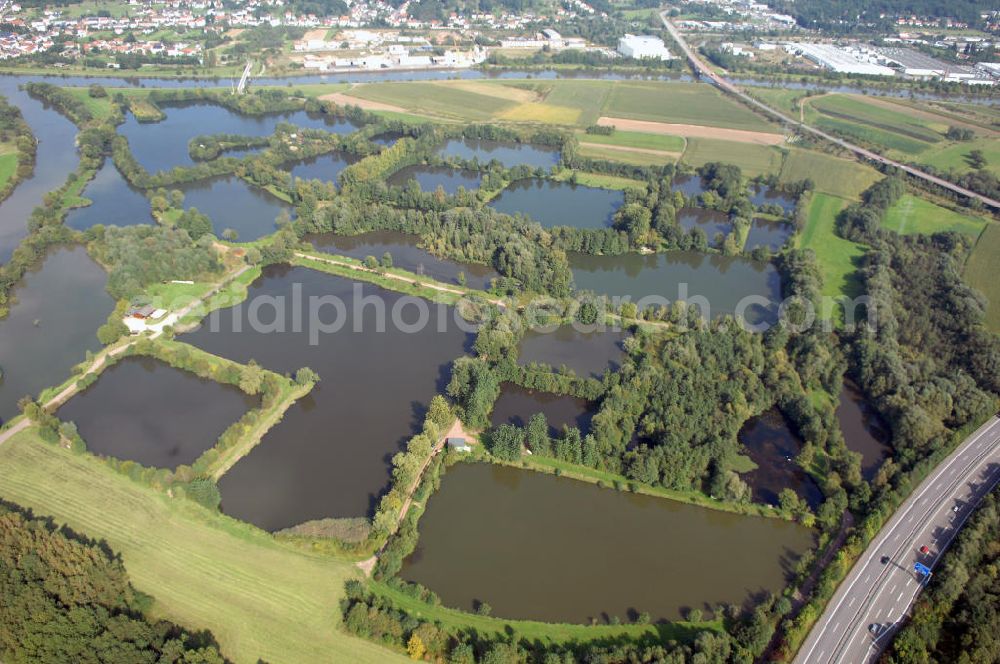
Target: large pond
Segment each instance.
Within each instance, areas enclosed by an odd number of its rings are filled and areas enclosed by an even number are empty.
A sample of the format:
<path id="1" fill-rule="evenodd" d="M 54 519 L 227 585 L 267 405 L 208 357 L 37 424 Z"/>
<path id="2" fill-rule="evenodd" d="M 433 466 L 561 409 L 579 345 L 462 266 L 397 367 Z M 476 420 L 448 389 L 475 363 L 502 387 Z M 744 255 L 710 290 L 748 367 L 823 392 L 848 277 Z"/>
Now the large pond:
<path id="1" fill-rule="evenodd" d="M 264 190 L 253 186 L 234 175 L 181 185 L 180 189 L 184 194 L 184 205 L 185 209 L 196 208 L 210 218 L 215 235 L 221 237 L 226 228 L 237 231 L 237 241 L 251 241 L 276 231 L 276 220 L 284 209 L 292 215 L 294 207 Z"/>
<path id="2" fill-rule="evenodd" d="M 226 428 L 259 404 L 260 398 L 247 395 L 234 386 L 214 382 L 147 357 L 127 357 L 103 372 L 94 384 L 58 409 L 58 418 L 76 423 L 89 451 L 100 455 L 135 461 L 146 466 L 175 469 L 179 465 L 190 464 L 215 443 Z"/>
<path id="3" fill-rule="evenodd" d="M 422 191 L 427 192 L 434 192 L 440 187 L 445 193 L 452 195 L 456 193 L 460 187 L 470 190 L 477 189 L 480 184 L 480 176 L 474 172 L 446 167 L 417 164 L 404 167 L 388 177 L 385 181 L 392 186 L 405 186 L 411 181 L 416 181 Z"/>
<path id="4" fill-rule="evenodd" d="M 336 182 L 341 171 L 348 166 L 359 161 L 360 157 L 342 152 L 333 152 L 295 163 L 290 170 L 292 176 L 305 179 L 317 179 L 332 182 Z"/>
<path id="5" fill-rule="evenodd" d="M 305 128 L 321 129 L 333 133 L 344 134 L 356 131 L 357 125 L 329 115 L 308 113 L 304 111 L 256 116 L 243 115 L 214 104 L 200 103 L 165 104 L 162 109 L 167 117 L 158 123 L 139 123 L 131 113 L 117 130 L 128 139 L 131 150 L 140 164 L 150 172 L 168 170 L 177 166 L 189 166 L 194 164 L 188 153 L 189 140 L 197 136 L 222 133 L 249 136 L 266 136 L 272 134 L 279 123 L 286 122 Z"/>
<path id="6" fill-rule="evenodd" d="M 371 255 L 381 261 L 384 253 L 389 252 L 394 266 L 447 283 L 458 284 L 463 275 L 466 286 L 478 289 L 487 289 L 492 279 L 499 277 L 498 273 L 488 266 L 440 258 L 417 246 L 419 242 L 418 236 L 392 231 L 376 231 L 353 236 L 342 236 L 331 233 L 307 235 L 304 239 L 321 251 L 348 256 L 362 260 Z"/>
<path id="7" fill-rule="evenodd" d="M 85 187 L 81 195 L 91 200 L 91 205 L 70 210 L 66 218 L 66 225 L 77 230 L 85 230 L 97 224 L 123 226 L 154 223 L 149 200 L 141 191 L 131 186 L 119 172 L 109 158 L 90 182 Z"/>
<path id="8" fill-rule="evenodd" d="M 727 215 L 719 211 L 700 208 L 685 207 L 678 210 L 676 217 L 679 225 L 684 231 L 688 232 L 699 227 L 705 234 L 710 244 L 722 245 L 716 242 L 717 235 L 727 236 L 734 228 Z"/>
<path id="9" fill-rule="evenodd" d="M 453 323 L 453 308 L 421 302 L 431 308 L 429 324 L 411 332 L 392 323 L 394 306 L 405 324 L 414 324 L 418 319 L 416 299 L 309 269 L 270 265 L 250 287 L 246 304 L 219 311 L 207 319 L 199 330 L 184 335 L 181 340 L 242 363 L 255 358 L 262 366 L 283 373 L 309 366 L 322 377 L 310 395 L 293 405 L 279 424 L 269 431 L 259 445 L 222 477 L 219 483 L 225 512 L 272 531 L 320 518 L 370 515 L 389 479 L 390 459 L 421 425 L 430 398 L 445 387 L 451 362 L 469 349 L 474 338 Z M 438 332 L 438 312 L 447 313 L 447 328 Z M 381 330 L 376 322 L 382 305 L 386 324 Z M 333 334 L 333 324 L 341 320 L 344 326 Z M 338 313 L 334 298 L 343 303 L 343 313 Z M 328 327 L 312 322 L 311 312 Z"/>
<path id="10" fill-rule="evenodd" d="M 477 159 L 481 164 L 496 160 L 508 169 L 520 165 L 548 169 L 557 164 L 560 158 L 560 153 L 558 149 L 532 145 L 531 144 L 475 139 L 453 139 L 446 142 L 439 152 L 444 157 L 455 157 L 466 160 Z"/>
<path id="11" fill-rule="evenodd" d="M 491 416 L 491 423 L 494 427 L 507 423 L 524 428 L 533 414 L 540 413 L 544 414 L 552 435 L 561 434 L 564 426 L 575 427 L 585 435 L 589 430 L 591 420 L 596 409 L 595 404 L 573 396 L 530 390 L 517 385 L 506 383 L 501 386 L 501 392 L 495 403 Z"/>
<path id="12" fill-rule="evenodd" d="M 839 403 L 836 412 L 843 436 L 849 449 L 862 455 L 862 473 L 865 479 L 873 479 L 884 460 L 892 454 L 889 442 L 891 438 L 891 432 L 887 424 L 882 420 L 877 411 L 864 397 L 857 385 L 850 381 L 845 381 L 839 397 Z"/>
<path id="13" fill-rule="evenodd" d="M 743 604 L 764 591 L 777 592 L 785 585 L 798 558 L 815 544 L 812 531 L 791 522 L 719 512 L 668 500 L 599 488 L 595 485 L 516 468 L 477 464 L 460 464 L 449 469 L 420 522 L 418 548 L 405 562 L 401 575 L 436 592 L 447 606 L 473 611 L 480 601 L 488 603 L 497 617 L 580 623 L 648 612 L 654 620 L 679 620 L 688 608 L 702 609 L 721 603 Z"/>
<path id="14" fill-rule="evenodd" d="M 624 195 L 621 191 L 604 189 L 545 179 L 529 178 L 511 184 L 489 205 L 499 212 L 510 215 L 520 214 L 528 216 L 545 227 L 568 226 L 589 229 L 603 228 L 611 225 L 614 214 L 624 202 Z"/>
<path id="15" fill-rule="evenodd" d="M 624 331 L 611 329 L 588 331 L 579 330 L 570 325 L 563 325 L 551 331 L 533 330 L 526 331 L 518 346 L 519 360 L 520 364 L 539 363 L 546 364 L 557 370 L 564 366 L 572 370 L 580 377 L 601 378 L 606 370 L 617 371 L 624 354 L 622 343 L 627 335 Z"/>
<path id="16" fill-rule="evenodd" d="M 696 305 L 708 304 L 708 317 L 742 312 L 749 323 L 773 320 L 781 294 L 779 273 L 773 265 L 736 257 L 675 251 L 666 253 L 643 255 L 634 253 L 615 256 L 599 256 L 583 254 L 569 254 L 576 288 L 614 297 L 630 297 L 634 302 L 646 298 L 665 298 L 671 301 L 681 299 Z"/>
<path id="17" fill-rule="evenodd" d="M 95 333 L 114 308 L 114 302 L 104 289 L 108 275 L 90 258 L 82 247 L 60 247 L 51 250 L 38 266 L 29 270 L 22 281 L 11 292 L 10 314 L 0 322 L 0 421 L 5 421 L 18 413 L 17 400 L 26 395 L 36 397 L 42 389 L 60 383 L 70 376 L 71 367 L 85 359 L 86 351 L 101 348 Z"/>
<path id="18" fill-rule="evenodd" d="M 782 414 L 776 409 L 772 409 L 759 416 L 752 418 L 744 425 L 739 434 L 739 440 L 747 449 L 751 458 L 757 465 L 756 469 L 741 476 L 752 488 L 754 501 L 777 505 L 780 491 L 785 488 L 791 488 L 814 509 L 822 502 L 823 496 L 817 484 L 795 461 L 803 443 L 793 432 Z"/>
<path id="19" fill-rule="evenodd" d="M 772 251 L 776 251 L 783 247 L 796 231 L 790 223 L 774 220 L 759 218 L 753 219 L 747 238 L 745 247 L 750 250 L 759 247 L 764 247 Z"/>

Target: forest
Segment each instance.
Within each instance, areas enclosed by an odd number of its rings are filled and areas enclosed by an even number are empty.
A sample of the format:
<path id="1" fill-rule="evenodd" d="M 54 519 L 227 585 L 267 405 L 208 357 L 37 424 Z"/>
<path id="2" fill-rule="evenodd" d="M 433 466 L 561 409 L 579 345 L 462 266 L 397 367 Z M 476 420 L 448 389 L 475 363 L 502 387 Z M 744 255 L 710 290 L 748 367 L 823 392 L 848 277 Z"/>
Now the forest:
<path id="1" fill-rule="evenodd" d="M 2 504 L 0 508 L 0 625 L 0 657 L 9 662 L 156 662 L 179 664 L 221 664 L 225 661 L 209 631 L 193 633 L 172 623 L 151 620 L 144 615 L 153 599 L 134 590 L 120 558 L 108 549 L 106 544 L 96 542 L 11 504 Z"/>

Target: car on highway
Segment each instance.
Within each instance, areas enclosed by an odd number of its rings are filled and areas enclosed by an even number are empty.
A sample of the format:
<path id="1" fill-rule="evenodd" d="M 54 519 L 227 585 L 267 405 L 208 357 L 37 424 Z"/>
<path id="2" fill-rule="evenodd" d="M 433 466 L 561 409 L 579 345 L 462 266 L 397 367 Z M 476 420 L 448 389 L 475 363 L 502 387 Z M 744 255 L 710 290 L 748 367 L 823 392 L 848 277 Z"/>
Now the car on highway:
<path id="1" fill-rule="evenodd" d="M 885 625 L 878 623 L 873 623 L 868 626 L 869 631 L 873 636 L 877 637 L 882 634 L 885 629 Z"/>
<path id="2" fill-rule="evenodd" d="M 924 555 L 928 555 L 930 552 L 930 548 L 926 545 L 922 545 L 919 550 L 920 553 Z"/>

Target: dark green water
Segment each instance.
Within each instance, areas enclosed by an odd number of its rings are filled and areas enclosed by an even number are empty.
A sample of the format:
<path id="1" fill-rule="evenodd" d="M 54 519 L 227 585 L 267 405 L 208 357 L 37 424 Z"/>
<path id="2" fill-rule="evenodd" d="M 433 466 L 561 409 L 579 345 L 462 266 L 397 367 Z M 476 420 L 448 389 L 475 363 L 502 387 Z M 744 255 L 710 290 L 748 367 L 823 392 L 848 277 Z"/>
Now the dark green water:
<path id="1" fill-rule="evenodd" d="M 782 414 L 776 409 L 772 409 L 747 422 L 739 433 L 739 440 L 747 449 L 751 458 L 758 466 L 754 471 L 740 475 L 752 489 L 754 501 L 778 506 L 778 495 L 783 488 L 791 488 L 814 509 L 822 502 L 823 496 L 817 484 L 794 460 L 804 443 L 792 431 Z"/>
<path id="2" fill-rule="evenodd" d="M 489 205 L 499 212 L 511 215 L 520 214 L 528 216 L 545 227 L 569 226 L 588 229 L 603 228 L 611 225 L 614 214 L 624 201 L 623 192 L 543 179 L 530 178 L 514 182 L 501 192 Z"/>
<path id="3" fill-rule="evenodd" d="M 331 182 L 336 182 L 339 175 L 343 169 L 359 160 L 357 156 L 344 153 L 333 152 L 296 163 L 290 169 L 292 176 L 305 179 L 318 179 Z"/>
<path id="4" fill-rule="evenodd" d="M 18 413 L 17 400 L 26 395 L 36 397 L 42 389 L 62 382 L 68 377 L 73 366 L 83 361 L 87 350 L 95 351 L 101 347 L 95 333 L 114 308 L 114 301 L 104 290 L 108 275 L 90 258 L 82 247 L 58 247 L 51 250 L 38 266 L 28 271 L 23 280 L 11 291 L 10 315 L 0 321 L 0 421 L 5 421 Z"/>
<path id="5" fill-rule="evenodd" d="M 127 357 L 105 370 L 94 384 L 73 398 L 58 410 L 59 419 L 75 422 L 90 451 L 100 455 L 135 461 L 146 466 L 175 469 L 179 465 L 192 463 L 206 450 L 214 445 L 220 435 L 249 410 L 259 405 L 260 398 L 247 395 L 234 386 L 214 382 L 147 357 Z"/>
<path id="6" fill-rule="evenodd" d="M 107 159 L 102 167 L 82 191 L 82 196 L 92 200 L 91 205 L 70 210 L 66 218 L 66 225 L 77 230 L 85 230 L 97 224 L 123 226 L 154 223 L 149 200 L 141 191 L 129 185 L 116 168 L 111 160 Z"/>
<path id="7" fill-rule="evenodd" d="M 339 236 L 332 233 L 307 235 L 304 239 L 321 251 L 348 256 L 362 260 L 371 255 L 380 260 L 385 252 L 389 252 L 393 261 L 393 266 L 412 271 L 420 275 L 426 275 L 444 283 L 457 284 L 459 273 L 464 274 L 466 286 L 483 290 L 489 287 L 491 280 L 499 276 L 496 271 L 485 265 L 460 262 L 438 257 L 417 246 L 419 241 L 418 236 L 392 231 L 376 231 L 353 236 Z"/>
<path id="8" fill-rule="evenodd" d="M 196 208 L 211 219 L 214 234 L 220 238 L 227 227 L 237 231 L 237 241 L 251 241 L 277 231 L 275 221 L 284 209 L 293 215 L 293 207 L 262 189 L 252 186 L 236 176 L 226 176 L 179 186 L 185 196 L 184 209 Z"/>
<path id="9" fill-rule="evenodd" d="M 576 288 L 614 297 L 629 297 L 633 301 L 640 301 L 644 298 L 693 301 L 694 297 L 704 298 L 708 305 L 709 317 L 736 313 L 741 301 L 745 304 L 745 317 L 750 323 L 772 320 L 780 299 L 780 277 L 773 264 L 756 262 L 743 258 L 675 251 L 666 253 L 643 255 L 634 253 L 617 256 L 597 256 L 581 254 L 569 254 Z M 765 298 L 769 304 L 743 298 Z M 660 301 L 647 300 L 652 305 Z"/>
<path id="10" fill-rule="evenodd" d="M 481 164 L 496 160 L 507 168 L 512 168 L 519 165 L 548 169 L 558 163 L 560 158 L 560 150 L 527 144 L 474 139 L 453 139 L 446 142 L 439 152 L 442 156 L 453 157 L 469 160 L 476 158 Z"/>
<path id="11" fill-rule="evenodd" d="M 409 181 L 416 181 L 422 191 L 427 192 L 435 192 L 440 186 L 446 194 L 455 194 L 461 186 L 468 190 L 478 189 L 481 180 L 476 172 L 453 169 L 442 166 L 412 165 L 403 168 L 389 176 L 385 181 L 392 186 L 406 186 Z"/>
<path id="12" fill-rule="evenodd" d="M 519 343 L 519 362 L 524 365 L 534 362 L 546 364 L 558 371 L 562 365 L 572 370 L 579 376 L 600 378 L 607 369 L 616 371 L 624 354 L 622 344 L 627 334 L 622 331 L 608 330 L 587 332 L 577 330 L 571 325 L 563 325 L 550 332 L 527 330 Z"/>
<path id="13" fill-rule="evenodd" d="M 754 218 L 746 242 L 746 249 L 753 249 L 761 245 L 775 252 L 787 243 L 794 233 L 794 227 L 789 223 L 758 218 Z"/>
<path id="14" fill-rule="evenodd" d="M 500 395 L 496 401 L 491 416 L 491 423 L 494 427 L 507 423 L 524 428 L 533 414 L 541 412 L 545 415 L 552 435 L 561 434 L 564 426 L 576 427 L 585 435 L 589 430 L 591 419 L 596 409 L 596 405 L 572 396 L 530 390 L 516 385 L 504 383 Z"/>
<path id="15" fill-rule="evenodd" d="M 269 530 L 277 530 L 317 518 L 370 515 L 389 480 L 390 459 L 421 425 L 431 396 L 444 390 L 452 361 L 470 349 L 473 337 L 451 322 L 452 307 L 431 305 L 431 324 L 411 334 L 392 324 L 391 310 L 401 301 L 413 301 L 400 294 L 304 268 L 270 265 L 250 287 L 246 304 L 224 310 L 206 320 L 199 330 L 183 335 L 180 340 L 242 363 L 254 358 L 263 366 L 284 374 L 308 366 L 320 375 L 321 381 L 309 396 L 298 401 L 247 456 L 238 462 L 219 482 L 225 512 Z M 336 297 L 345 305 L 343 327 L 335 332 L 318 332 L 312 344 L 309 330 L 320 330 L 309 322 L 310 303 L 321 297 Z M 318 307 L 318 319 L 329 325 L 339 318 L 332 304 Z M 386 326 L 379 332 L 376 300 L 384 303 Z M 446 330 L 439 333 L 436 322 L 439 311 L 450 317 Z M 415 310 L 407 304 L 402 317 L 409 324 L 416 320 Z M 300 300 L 304 318 L 296 329 L 295 300 Z M 250 325 L 256 318 L 263 326 Z"/>
<path id="16" fill-rule="evenodd" d="M 891 432 L 874 407 L 866 400 L 857 385 L 850 381 L 845 381 L 839 397 L 839 403 L 836 413 L 847 447 L 851 450 L 862 454 L 862 475 L 869 480 L 875 476 L 883 461 L 891 455 L 892 448 L 889 444 Z"/>
<path id="17" fill-rule="evenodd" d="M 762 591 L 777 591 L 786 583 L 797 558 L 814 545 L 813 532 L 795 523 L 726 513 L 662 499 L 613 491 L 570 479 L 508 467 L 464 463 L 450 468 L 419 522 L 420 538 L 416 551 L 405 561 L 401 576 L 436 591 L 446 606 L 472 611 L 480 600 L 491 604 L 493 616 L 578 623 L 614 615 L 626 620 L 630 612 L 649 612 L 653 619 L 679 620 L 684 610 L 722 603 L 743 603 Z"/>

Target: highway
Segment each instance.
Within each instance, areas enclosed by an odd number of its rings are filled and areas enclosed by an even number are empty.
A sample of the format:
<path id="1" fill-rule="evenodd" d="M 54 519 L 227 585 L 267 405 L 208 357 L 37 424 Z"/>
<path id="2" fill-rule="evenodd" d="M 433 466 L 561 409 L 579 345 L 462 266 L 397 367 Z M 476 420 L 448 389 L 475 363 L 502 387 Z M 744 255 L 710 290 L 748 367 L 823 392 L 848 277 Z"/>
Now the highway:
<path id="1" fill-rule="evenodd" d="M 892 160 L 803 123 L 749 96 L 705 64 L 687 43 L 683 36 L 667 17 L 665 11 L 660 13 L 660 17 L 667 30 L 683 52 L 688 61 L 699 76 L 723 91 L 737 97 L 745 103 L 755 107 L 777 118 L 786 125 L 792 126 L 821 138 L 872 162 L 893 166 L 909 174 L 968 198 L 978 200 L 988 207 L 1000 211 L 1000 202 L 908 165 Z"/>
<path id="2" fill-rule="evenodd" d="M 862 664 L 876 660 L 901 624 L 924 585 L 922 576 L 915 573 L 914 564 L 920 562 L 933 570 L 938 559 L 980 501 L 1000 480 L 1000 419 L 992 417 L 949 456 L 921 483 L 884 526 L 841 584 L 797 654 L 795 664 Z M 930 551 L 924 555 L 919 549 L 926 545 Z M 877 633 L 872 632 L 871 625 L 877 625 Z"/>

